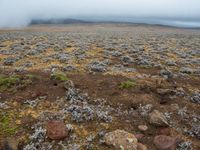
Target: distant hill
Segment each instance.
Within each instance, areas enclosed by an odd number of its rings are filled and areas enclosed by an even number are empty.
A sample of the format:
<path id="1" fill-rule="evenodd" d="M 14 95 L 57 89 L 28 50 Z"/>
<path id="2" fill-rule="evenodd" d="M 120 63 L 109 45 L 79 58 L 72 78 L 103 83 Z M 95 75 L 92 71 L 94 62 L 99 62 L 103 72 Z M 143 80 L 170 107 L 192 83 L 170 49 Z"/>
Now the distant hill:
<path id="1" fill-rule="evenodd" d="M 164 23 L 154 23 L 152 22 L 148 23 L 144 23 L 143 21 L 143 23 L 139 21 L 138 22 L 126 21 L 97 21 L 99 20 L 93 21 L 95 20 L 90 19 L 90 21 L 85 21 L 86 19 L 85 20 L 75 19 L 68 18 L 66 19 L 35 19 L 30 22 L 29 25 L 33 25 L 48 24 L 61 24 L 59 25 L 66 24 L 70 24 L 87 23 L 92 24 L 93 22 L 93 24 L 97 23 L 99 24 L 103 23 L 102 24 L 106 23 L 111 24 L 123 24 L 136 25 L 140 25 L 138 26 L 143 25 L 152 26 L 169 27 L 177 28 L 194 29 L 200 29 L 200 27 L 188 27 L 172 25 Z"/>
<path id="2" fill-rule="evenodd" d="M 91 23 L 89 21 L 85 21 L 74 19 L 50 19 L 46 20 L 40 19 L 35 19 L 31 21 L 30 24 L 30 25 L 45 24 L 66 24 L 81 23 Z"/>

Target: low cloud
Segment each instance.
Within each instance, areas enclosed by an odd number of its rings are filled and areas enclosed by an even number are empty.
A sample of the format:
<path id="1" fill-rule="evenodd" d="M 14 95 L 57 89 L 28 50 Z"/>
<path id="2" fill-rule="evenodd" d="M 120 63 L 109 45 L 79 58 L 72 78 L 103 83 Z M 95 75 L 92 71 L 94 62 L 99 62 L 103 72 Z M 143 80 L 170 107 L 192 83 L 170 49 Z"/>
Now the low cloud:
<path id="1" fill-rule="evenodd" d="M 21 27 L 26 26 L 34 19 L 56 19 L 65 18 L 86 19 L 90 21 L 122 21 L 148 23 L 157 23 L 181 26 L 185 26 L 200 27 L 200 0 L 0 0 L 0 27 Z"/>

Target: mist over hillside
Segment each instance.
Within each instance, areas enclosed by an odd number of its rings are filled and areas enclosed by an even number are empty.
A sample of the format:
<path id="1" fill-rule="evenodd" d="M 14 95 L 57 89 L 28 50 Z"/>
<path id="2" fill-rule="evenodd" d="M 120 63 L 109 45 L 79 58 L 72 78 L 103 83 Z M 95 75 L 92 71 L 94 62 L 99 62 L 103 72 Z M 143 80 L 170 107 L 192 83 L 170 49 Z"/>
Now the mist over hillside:
<path id="1" fill-rule="evenodd" d="M 47 23 L 67 23 L 73 21 L 69 20 L 65 21 L 65 19 L 70 18 L 77 20 L 82 20 L 88 22 L 103 22 L 107 21 L 140 23 L 154 24 L 169 25 L 181 27 L 200 27 L 200 1 L 196 0 L 131 0 L 85 0 L 80 2 L 79 0 L 26 0 L 0 0 L 0 28 L 8 28 L 23 27 L 33 23 L 41 22 L 46 24 Z"/>

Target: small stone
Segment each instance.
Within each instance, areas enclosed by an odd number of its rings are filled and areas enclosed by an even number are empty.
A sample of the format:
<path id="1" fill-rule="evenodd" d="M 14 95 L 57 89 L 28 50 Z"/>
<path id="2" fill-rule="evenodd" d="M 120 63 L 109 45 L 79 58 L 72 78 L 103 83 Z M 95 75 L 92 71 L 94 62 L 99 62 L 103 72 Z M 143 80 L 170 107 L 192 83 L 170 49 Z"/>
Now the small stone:
<path id="1" fill-rule="evenodd" d="M 116 149 L 124 149 L 129 150 L 129 149 L 133 150 L 137 150 L 137 139 L 134 135 L 123 130 L 115 130 L 115 131 L 107 133 L 108 134 L 105 134 L 104 138 L 105 142 L 108 146 L 112 146 Z"/>
<path id="2" fill-rule="evenodd" d="M 3 150 L 18 150 L 18 141 L 15 140 L 17 139 L 12 138 L 8 138 L 2 141 L 0 149 Z"/>
<path id="3" fill-rule="evenodd" d="M 155 137 L 153 142 L 157 148 L 159 150 L 175 150 L 177 146 L 177 142 L 178 142 L 177 138 L 172 137 L 163 135 L 159 135 Z"/>
<path id="4" fill-rule="evenodd" d="M 68 133 L 67 129 L 65 125 L 62 121 L 49 121 L 47 124 L 47 135 L 50 139 L 55 140 L 60 140 L 65 138 L 66 136 L 67 138 Z"/>
<path id="5" fill-rule="evenodd" d="M 170 89 L 157 89 L 157 93 L 160 95 L 171 95 L 175 94 L 175 91 L 174 91 Z"/>
<path id="6" fill-rule="evenodd" d="M 138 128 L 140 131 L 144 131 L 148 130 L 148 127 L 145 125 L 139 125 Z"/>
<path id="7" fill-rule="evenodd" d="M 166 118 L 163 114 L 164 113 L 162 113 L 157 110 L 155 110 L 149 114 L 149 120 L 150 124 L 157 126 L 168 126 L 169 125 Z"/>

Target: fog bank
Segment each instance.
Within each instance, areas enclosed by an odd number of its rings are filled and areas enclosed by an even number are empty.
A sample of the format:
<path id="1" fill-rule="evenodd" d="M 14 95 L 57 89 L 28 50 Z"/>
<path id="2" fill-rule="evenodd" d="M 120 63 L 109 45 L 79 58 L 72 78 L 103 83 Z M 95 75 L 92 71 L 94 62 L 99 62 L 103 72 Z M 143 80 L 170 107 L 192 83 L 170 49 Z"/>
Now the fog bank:
<path id="1" fill-rule="evenodd" d="M 161 24 L 177 26 L 188 27 L 200 27 L 200 0 L 0 0 L 0 28 L 9 27 L 23 27 L 29 25 L 30 22 L 35 19 L 41 19 L 45 20 L 50 19 L 65 19 L 67 18 L 82 19 L 86 21 L 121 21 L 139 23 Z"/>

